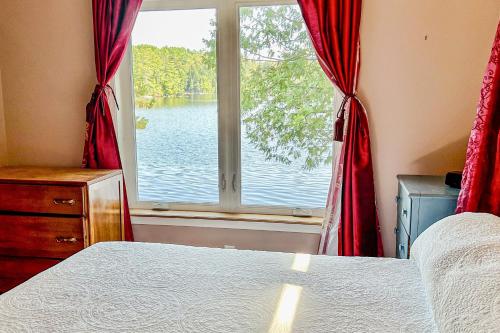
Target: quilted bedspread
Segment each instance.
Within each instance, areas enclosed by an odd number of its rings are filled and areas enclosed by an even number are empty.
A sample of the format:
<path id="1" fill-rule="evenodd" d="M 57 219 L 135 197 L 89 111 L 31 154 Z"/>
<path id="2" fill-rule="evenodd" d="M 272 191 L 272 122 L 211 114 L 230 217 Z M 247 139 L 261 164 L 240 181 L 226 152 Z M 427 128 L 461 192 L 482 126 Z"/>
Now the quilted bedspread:
<path id="1" fill-rule="evenodd" d="M 347 258 L 237 250 L 215 249 L 159 244 L 111 242 L 95 244 L 8 292 L 0 296 L 0 332 L 215 332 L 220 333 L 253 332 L 434 332 L 435 327 L 418 267 L 413 260 L 401 260 L 386 258 Z"/>
<path id="2" fill-rule="evenodd" d="M 414 243 L 412 255 L 420 269 L 422 278 L 439 332 L 500 332 L 500 218 L 492 214 L 476 213 L 464 213 L 443 219 L 426 230 Z"/>

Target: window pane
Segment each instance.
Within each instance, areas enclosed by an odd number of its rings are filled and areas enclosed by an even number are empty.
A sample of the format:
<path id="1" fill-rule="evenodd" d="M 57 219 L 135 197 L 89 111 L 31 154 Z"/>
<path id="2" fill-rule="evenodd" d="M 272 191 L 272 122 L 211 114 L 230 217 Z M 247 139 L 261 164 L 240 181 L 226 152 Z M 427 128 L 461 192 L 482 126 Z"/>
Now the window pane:
<path id="1" fill-rule="evenodd" d="M 241 73 L 240 94 L 241 106 L 242 194 L 242 204 L 247 205 L 278 205 L 296 208 L 317 208 L 324 207 L 331 176 L 333 104 L 333 87 L 319 66 L 312 47 L 298 5 L 279 5 L 277 6 L 260 6 L 240 8 L 240 63 Z"/>
<path id="2" fill-rule="evenodd" d="M 197 9 L 166 11 L 140 12 L 132 34 L 133 64 L 133 73 L 135 100 L 138 183 L 138 200 L 143 201 L 181 202 L 196 203 L 218 203 L 218 149 L 216 83 L 215 38 L 215 26 L 216 14 L 215 9 Z"/>

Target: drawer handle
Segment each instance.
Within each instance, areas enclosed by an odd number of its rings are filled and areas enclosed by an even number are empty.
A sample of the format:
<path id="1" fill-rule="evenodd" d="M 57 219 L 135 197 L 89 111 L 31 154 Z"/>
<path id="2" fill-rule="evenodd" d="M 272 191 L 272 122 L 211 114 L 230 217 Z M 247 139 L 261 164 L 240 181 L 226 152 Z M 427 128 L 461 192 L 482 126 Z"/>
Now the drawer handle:
<path id="1" fill-rule="evenodd" d="M 406 216 L 407 216 L 407 211 L 405 208 L 403 211 L 403 215 Z"/>
<path id="2" fill-rule="evenodd" d="M 59 205 L 68 205 L 72 206 L 75 205 L 76 201 L 73 199 L 54 199 L 53 202 L 54 204 Z"/>
<path id="3" fill-rule="evenodd" d="M 77 241 L 78 240 L 74 237 L 69 238 L 61 237 L 56 237 L 56 242 L 59 243 L 76 243 Z"/>

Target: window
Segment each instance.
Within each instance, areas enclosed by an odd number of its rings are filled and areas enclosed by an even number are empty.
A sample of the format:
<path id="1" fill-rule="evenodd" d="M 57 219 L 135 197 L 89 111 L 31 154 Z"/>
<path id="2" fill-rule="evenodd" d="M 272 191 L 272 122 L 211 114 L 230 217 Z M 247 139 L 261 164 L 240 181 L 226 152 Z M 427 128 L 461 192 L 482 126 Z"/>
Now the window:
<path id="1" fill-rule="evenodd" d="M 294 215 L 321 215 L 325 204 L 331 176 L 333 105 L 333 87 L 319 66 L 309 39 L 298 5 L 288 1 L 189 0 L 179 1 L 144 1 L 133 31 L 130 49 L 121 66 L 117 82 L 122 107 L 118 132 L 132 207 L 266 213 Z"/>
<path id="2" fill-rule="evenodd" d="M 218 141 L 215 52 L 215 36 L 211 31 L 216 18 L 214 9 L 193 9 L 189 10 L 154 11 L 140 12 L 132 36 L 132 67 L 135 101 L 138 201 L 210 203 L 219 202 L 218 181 Z"/>

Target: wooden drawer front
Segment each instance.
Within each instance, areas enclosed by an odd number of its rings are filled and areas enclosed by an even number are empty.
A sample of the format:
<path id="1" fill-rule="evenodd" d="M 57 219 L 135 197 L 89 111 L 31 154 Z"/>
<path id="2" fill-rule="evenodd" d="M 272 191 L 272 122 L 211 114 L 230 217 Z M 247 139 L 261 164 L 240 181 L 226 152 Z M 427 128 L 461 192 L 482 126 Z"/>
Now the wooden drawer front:
<path id="1" fill-rule="evenodd" d="M 398 214 L 400 219 L 402 223 L 408 234 L 412 232 L 410 225 L 412 224 L 410 222 L 411 218 L 411 198 L 403 193 L 403 195 L 399 197 Z"/>
<path id="2" fill-rule="evenodd" d="M 76 186 L 37 185 L 13 184 L 0 184 L 0 211 L 35 213 L 83 215 L 83 188 Z"/>
<path id="3" fill-rule="evenodd" d="M 66 258 L 84 248 L 83 231 L 83 218 L 57 217 L 44 217 L 26 216 L 0 215 L 0 255 L 37 257 L 54 258 Z"/>
<path id="4" fill-rule="evenodd" d="M 398 258 L 405 259 L 409 258 L 409 237 L 405 229 L 402 227 L 401 222 L 398 225 L 396 237 L 396 257 Z"/>
<path id="5" fill-rule="evenodd" d="M 8 257 L 0 256 L 0 293 L 5 292 L 24 282 L 39 273 L 55 265 L 60 262 L 59 260 L 51 259 L 28 258 L 20 257 Z"/>

